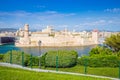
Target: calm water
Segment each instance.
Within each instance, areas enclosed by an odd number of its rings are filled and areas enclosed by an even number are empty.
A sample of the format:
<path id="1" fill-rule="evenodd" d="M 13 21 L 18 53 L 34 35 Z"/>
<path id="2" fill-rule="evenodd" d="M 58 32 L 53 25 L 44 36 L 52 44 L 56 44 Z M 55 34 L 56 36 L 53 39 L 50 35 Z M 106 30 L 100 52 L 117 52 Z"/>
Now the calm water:
<path id="1" fill-rule="evenodd" d="M 57 48 L 42 48 L 40 49 L 41 53 L 42 54 L 43 54 L 48 51 L 51 50 L 73 50 L 77 51 L 79 56 L 86 55 L 88 55 L 89 51 L 94 47 L 97 45 L 89 45 L 91 46 L 87 46 L 75 47 L 71 47 Z M 37 47 L 27 48 L 23 48 L 15 47 L 15 45 L 11 44 L 7 45 L 4 45 L 0 46 L 0 55 L 2 53 L 3 54 L 10 50 L 18 50 L 23 51 L 27 53 L 32 54 L 36 56 L 40 55 L 39 54 L 39 48 Z"/>

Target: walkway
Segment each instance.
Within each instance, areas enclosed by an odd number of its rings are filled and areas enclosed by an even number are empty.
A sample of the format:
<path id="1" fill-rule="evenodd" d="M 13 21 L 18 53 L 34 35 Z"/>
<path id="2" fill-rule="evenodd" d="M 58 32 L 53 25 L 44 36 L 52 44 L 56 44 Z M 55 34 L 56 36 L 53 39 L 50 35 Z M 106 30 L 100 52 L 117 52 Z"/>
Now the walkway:
<path id="1" fill-rule="evenodd" d="M 120 80 L 120 79 L 108 77 L 102 76 L 93 75 L 87 74 L 76 73 L 68 72 L 58 71 L 52 70 L 48 70 L 40 69 L 32 68 L 32 69 L 27 67 L 23 67 L 20 65 L 12 64 L 8 63 L 4 63 L 0 62 L 0 66 L 5 66 L 14 68 L 18 68 L 26 70 L 34 71 L 39 72 L 49 72 L 53 73 L 66 74 L 75 75 L 86 76 L 100 78 L 105 78 L 113 80 Z"/>

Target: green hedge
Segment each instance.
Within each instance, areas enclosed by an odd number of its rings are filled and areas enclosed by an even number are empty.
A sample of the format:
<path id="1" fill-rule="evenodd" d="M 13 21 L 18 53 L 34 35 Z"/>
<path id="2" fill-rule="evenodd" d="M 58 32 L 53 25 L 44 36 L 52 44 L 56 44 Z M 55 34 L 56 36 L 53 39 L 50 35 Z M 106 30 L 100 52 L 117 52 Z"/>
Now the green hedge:
<path id="1" fill-rule="evenodd" d="M 17 64 L 22 65 L 22 53 L 23 52 L 14 50 L 12 51 L 8 51 L 8 52 L 4 54 L 0 54 L 0 60 L 1 62 L 5 62 L 10 63 L 10 53 L 12 53 L 12 62 L 13 64 Z M 43 66 L 45 65 L 45 55 L 41 56 L 43 57 L 37 56 L 32 56 L 32 65 L 34 66 L 38 66 L 39 64 L 39 59 L 42 67 Z M 30 54 L 24 53 L 24 64 L 25 66 L 29 66 L 30 64 Z"/>
<path id="2" fill-rule="evenodd" d="M 98 46 L 94 48 L 90 51 L 88 56 L 84 56 L 78 59 L 78 64 L 83 65 L 87 65 L 91 67 L 116 67 L 120 66 L 119 62 L 120 64 L 120 52 L 114 52 L 108 48 L 106 47 L 105 47 Z"/>
<path id="3" fill-rule="evenodd" d="M 3 61 L 4 55 L 5 54 L 0 54 L 0 61 Z"/>
<path id="4" fill-rule="evenodd" d="M 12 63 L 15 64 L 20 64 L 21 66 L 22 62 L 22 52 L 20 51 L 12 50 L 14 51 L 9 51 L 5 54 L 4 55 L 3 62 L 11 63 L 10 62 L 10 53 L 12 53 Z M 29 65 L 30 55 L 25 53 L 24 54 L 24 65 L 27 66 Z"/>
<path id="5" fill-rule="evenodd" d="M 78 55 L 76 51 L 71 51 L 63 50 L 59 50 L 57 51 L 49 51 L 45 54 L 45 58 L 43 59 L 45 59 L 44 63 L 45 61 L 45 66 L 50 67 L 56 67 L 56 63 L 57 65 L 56 60 L 58 63 L 58 67 L 71 67 L 75 65 L 77 61 Z M 57 60 L 57 58 L 58 58 L 58 59 Z"/>
<path id="6" fill-rule="evenodd" d="M 92 67 L 118 67 L 120 62 L 120 58 L 114 55 L 107 55 L 105 56 L 98 56 L 94 57 L 96 56 L 93 57 L 85 56 L 78 59 L 78 64 L 81 65 L 86 65 Z"/>

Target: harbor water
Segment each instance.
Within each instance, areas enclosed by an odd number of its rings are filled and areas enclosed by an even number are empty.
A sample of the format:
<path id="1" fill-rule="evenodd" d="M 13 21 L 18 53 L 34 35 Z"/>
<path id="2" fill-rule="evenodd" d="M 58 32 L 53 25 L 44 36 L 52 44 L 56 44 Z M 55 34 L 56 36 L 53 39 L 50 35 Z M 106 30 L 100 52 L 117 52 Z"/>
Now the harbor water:
<path id="1" fill-rule="evenodd" d="M 54 50 L 73 50 L 77 51 L 79 57 L 84 55 L 88 55 L 90 50 L 96 46 L 96 45 L 83 46 L 77 47 L 61 47 L 49 48 L 45 47 L 47 48 L 35 47 L 26 47 L 22 48 L 24 47 L 20 48 L 22 47 L 17 47 L 13 44 L 8 44 L 6 45 L 0 45 L 0 54 L 4 54 L 8 51 L 13 50 L 17 50 L 25 52 L 29 54 L 31 54 L 35 56 L 40 56 L 38 55 L 43 54 L 47 52 L 47 51 Z"/>

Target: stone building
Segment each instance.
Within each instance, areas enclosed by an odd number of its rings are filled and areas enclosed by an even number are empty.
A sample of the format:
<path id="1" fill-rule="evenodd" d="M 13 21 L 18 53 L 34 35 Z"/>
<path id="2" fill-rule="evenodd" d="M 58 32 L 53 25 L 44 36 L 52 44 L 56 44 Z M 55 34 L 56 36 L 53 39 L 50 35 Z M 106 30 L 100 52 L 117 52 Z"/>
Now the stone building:
<path id="1" fill-rule="evenodd" d="M 25 23 L 24 30 L 22 30 L 23 36 L 18 36 L 20 37 L 18 41 L 16 42 L 16 46 L 21 47 L 30 47 L 42 45 L 40 46 L 45 47 L 58 47 L 69 46 L 67 47 L 72 46 L 80 46 L 89 45 L 98 44 L 98 31 L 86 32 L 71 32 L 65 29 L 66 30 L 60 31 L 53 31 L 55 30 L 51 27 L 47 26 L 48 27 L 39 32 L 32 32 L 30 36 L 29 33 L 29 26 L 30 25 L 26 24 Z M 39 44 L 39 41 L 41 41 L 41 44 Z M 21 33 L 20 31 L 18 34 Z"/>

